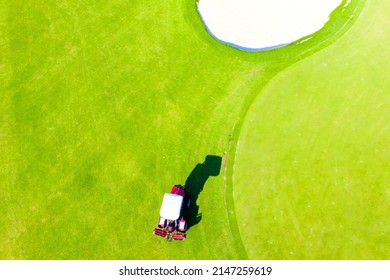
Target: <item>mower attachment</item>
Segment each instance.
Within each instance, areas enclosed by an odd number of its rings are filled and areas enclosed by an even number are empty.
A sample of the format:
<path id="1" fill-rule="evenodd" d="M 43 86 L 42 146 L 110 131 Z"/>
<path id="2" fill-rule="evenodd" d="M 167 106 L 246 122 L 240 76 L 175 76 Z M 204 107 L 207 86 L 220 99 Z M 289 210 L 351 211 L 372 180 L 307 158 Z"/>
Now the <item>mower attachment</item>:
<path id="1" fill-rule="evenodd" d="M 175 233 L 171 235 L 172 239 L 177 240 L 184 240 L 186 238 L 186 234 L 184 233 Z"/>
<path id="2" fill-rule="evenodd" d="M 166 238 L 168 234 L 165 230 L 157 228 L 156 227 L 153 231 L 154 234 L 162 237 Z"/>

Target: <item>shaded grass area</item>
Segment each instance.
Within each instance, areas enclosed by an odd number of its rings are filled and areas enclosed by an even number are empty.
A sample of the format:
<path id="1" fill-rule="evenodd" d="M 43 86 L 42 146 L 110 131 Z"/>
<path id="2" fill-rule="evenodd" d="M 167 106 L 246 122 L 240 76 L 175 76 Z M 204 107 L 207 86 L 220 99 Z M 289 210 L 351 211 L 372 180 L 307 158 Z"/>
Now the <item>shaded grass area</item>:
<path id="1" fill-rule="evenodd" d="M 390 255 L 389 242 L 390 227 L 387 221 L 390 214 L 389 178 L 390 134 L 389 93 L 390 85 L 386 76 L 390 54 L 386 47 L 390 39 L 382 33 L 390 24 L 387 12 L 389 5 L 384 1 L 372 1 L 366 3 L 362 14 L 348 34 L 329 47 L 287 69 L 270 82 L 253 104 L 246 118 L 240 139 L 235 170 L 234 190 L 238 224 L 249 258 L 268 259 L 388 259 Z M 256 191 L 248 193 L 248 186 L 254 187 Z"/>
<path id="2" fill-rule="evenodd" d="M 326 40 L 329 30 L 337 30 L 341 26 L 331 24 L 310 41 L 262 54 L 246 54 L 215 42 L 205 31 L 195 9 L 195 1 L 153 1 L 149 2 L 68 0 L 54 3 L 39 0 L 0 2 L 1 77 L 0 122 L 0 184 L 1 188 L 0 221 L 0 259 L 238 259 L 247 257 L 234 222 L 234 209 L 226 208 L 231 202 L 230 190 L 223 181 L 228 175 L 216 176 L 219 158 L 237 135 L 228 136 L 261 87 L 280 70 L 334 41 L 340 34 Z M 202 213 L 202 222 L 191 228 L 186 241 L 169 243 L 152 235 L 152 230 L 157 222 L 162 195 L 175 183 L 182 183 L 193 189 L 198 213 Z M 196 165 L 205 159 L 205 155 L 215 155 L 214 164 Z"/>

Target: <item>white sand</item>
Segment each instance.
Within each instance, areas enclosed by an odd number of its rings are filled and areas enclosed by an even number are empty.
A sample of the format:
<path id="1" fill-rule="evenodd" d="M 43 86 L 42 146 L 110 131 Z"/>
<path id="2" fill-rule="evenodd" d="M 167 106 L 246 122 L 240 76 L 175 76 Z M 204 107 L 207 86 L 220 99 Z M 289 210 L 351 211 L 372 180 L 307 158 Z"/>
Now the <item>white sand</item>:
<path id="1" fill-rule="evenodd" d="M 341 4 L 343 0 L 198 0 L 198 10 L 201 17 L 209 32 L 217 39 L 225 43 L 243 48 L 254 50 L 268 49 L 286 45 L 320 30 L 329 19 L 331 12 Z"/>

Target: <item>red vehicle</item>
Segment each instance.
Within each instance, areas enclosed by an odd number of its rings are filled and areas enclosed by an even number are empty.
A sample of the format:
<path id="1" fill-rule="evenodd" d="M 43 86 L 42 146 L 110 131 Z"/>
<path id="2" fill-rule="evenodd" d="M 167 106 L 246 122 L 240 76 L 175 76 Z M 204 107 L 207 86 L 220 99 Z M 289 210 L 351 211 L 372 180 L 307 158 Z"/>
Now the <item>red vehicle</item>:
<path id="1" fill-rule="evenodd" d="M 185 207 L 189 208 L 189 199 L 185 198 L 185 190 L 183 186 L 179 185 L 174 185 L 172 188 L 170 193 L 165 193 L 163 199 L 160 211 L 160 218 L 157 226 L 153 231 L 154 234 L 165 238 L 168 240 L 184 240 L 186 237 L 187 224 L 183 217 L 183 210 Z"/>

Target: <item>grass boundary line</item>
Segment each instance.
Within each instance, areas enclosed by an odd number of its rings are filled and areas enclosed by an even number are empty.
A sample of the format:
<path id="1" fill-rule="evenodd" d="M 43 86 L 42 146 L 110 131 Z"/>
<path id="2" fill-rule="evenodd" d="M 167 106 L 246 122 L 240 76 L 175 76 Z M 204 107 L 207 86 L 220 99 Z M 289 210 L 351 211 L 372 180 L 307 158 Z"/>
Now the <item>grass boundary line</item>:
<path id="1" fill-rule="evenodd" d="M 245 252 L 245 259 L 248 259 L 248 255 L 239 230 L 235 213 L 234 196 L 234 170 L 242 126 L 247 118 L 250 109 L 255 101 L 261 94 L 268 84 L 277 76 L 299 62 L 322 50 L 331 45 L 342 37 L 349 31 L 353 24 L 361 13 L 365 4 L 366 0 L 357 0 L 356 5 L 347 20 L 333 36 L 324 40 L 302 52 L 299 56 L 288 65 L 279 69 L 275 72 L 271 71 L 271 75 L 260 80 L 258 84 L 255 82 L 253 88 L 247 96 L 237 120 L 233 126 L 230 139 L 229 138 L 228 150 L 226 153 L 226 164 L 224 168 L 224 176 L 225 202 L 229 224 L 234 239 L 238 244 L 239 249 Z M 336 11 L 331 14 L 336 14 L 336 12 L 345 10 L 345 5 L 346 1 L 343 2 Z M 237 236 L 233 235 L 234 231 L 235 232 Z M 232 160 L 228 159 L 232 156 Z"/>

